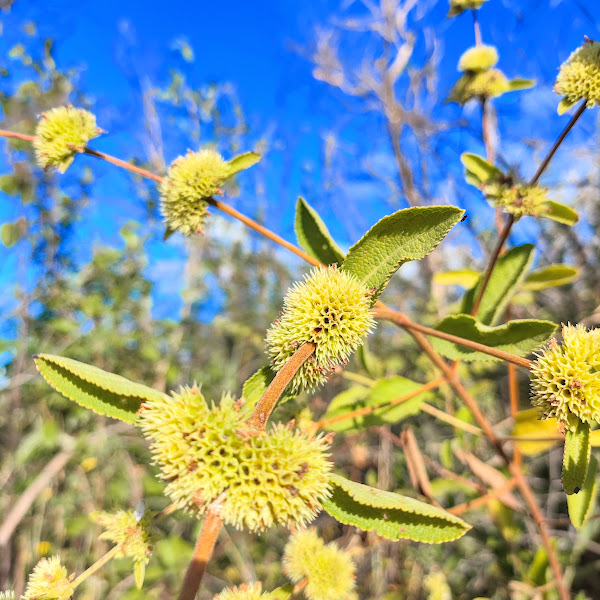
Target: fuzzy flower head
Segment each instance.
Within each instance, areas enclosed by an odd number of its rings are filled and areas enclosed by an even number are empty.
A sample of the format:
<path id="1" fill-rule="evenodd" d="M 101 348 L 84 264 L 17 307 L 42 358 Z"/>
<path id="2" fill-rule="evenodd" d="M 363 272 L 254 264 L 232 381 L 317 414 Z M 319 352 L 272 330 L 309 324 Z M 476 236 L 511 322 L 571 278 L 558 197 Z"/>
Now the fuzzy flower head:
<path id="1" fill-rule="evenodd" d="M 15 596 L 13 591 L 3 591 L 5 592 L 0 592 L 0 600 L 15 600 Z"/>
<path id="2" fill-rule="evenodd" d="M 333 267 L 329 268 L 317 267 L 306 276 L 303 282 L 297 283 L 287 292 L 282 313 L 267 332 L 266 340 L 272 368 L 278 372 L 299 347 L 306 342 L 316 343 L 316 351 L 301 367 L 289 385 L 293 394 L 305 389 L 309 390 L 325 382 L 337 365 L 346 363 L 350 355 L 357 349 L 374 326 L 374 320 L 369 310 L 371 293 L 351 274 Z"/>
<path id="3" fill-rule="evenodd" d="M 563 101 L 566 109 L 581 100 L 586 100 L 588 108 L 600 103 L 600 42 L 596 42 L 586 38 L 584 44 L 574 51 L 561 66 L 553 89 L 559 94 L 564 96 Z"/>
<path id="4" fill-rule="evenodd" d="M 450 0 L 450 4 L 449 11 L 447 15 L 449 17 L 455 17 L 461 14 L 463 11 L 471 9 L 472 10 L 476 10 L 480 8 L 487 0 Z"/>
<path id="5" fill-rule="evenodd" d="M 66 568 L 61 564 L 59 555 L 51 558 L 43 558 L 39 561 L 30 575 L 28 580 L 27 587 L 21 600 L 68 600 L 73 595 L 74 591 L 72 585 L 72 576 L 68 578 Z"/>
<path id="6" fill-rule="evenodd" d="M 180 232 L 188 236 L 202 231 L 208 214 L 208 203 L 205 199 L 221 193 L 220 187 L 231 174 L 231 170 L 229 165 L 218 152 L 209 148 L 204 148 L 196 152 L 188 151 L 187 155 L 178 157 L 170 166 L 159 188 L 161 200 L 161 212 L 169 229 Z"/>
<path id="7" fill-rule="evenodd" d="M 144 435 L 152 441 L 151 448 L 155 463 L 161 467 L 161 478 L 167 482 L 165 493 L 181 506 L 202 515 L 208 504 L 218 499 L 221 505 L 220 514 L 225 523 L 255 531 L 263 530 L 273 525 L 302 526 L 313 519 L 320 508 L 320 502 L 330 495 L 329 475 L 331 464 L 328 460 L 329 438 L 321 436 L 314 438 L 305 433 L 280 424 L 259 435 L 248 436 L 244 430 L 247 413 L 230 396 L 224 396 L 219 405 L 209 405 L 197 388 L 183 388 L 172 397 L 146 402 L 141 413 L 140 424 Z"/>
<path id="8" fill-rule="evenodd" d="M 460 58 L 458 65 L 458 70 L 464 72 L 479 72 L 486 71 L 494 67 L 498 61 L 498 56 L 495 46 L 479 45 L 471 48 L 464 52 Z"/>
<path id="9" fill-rule="evenodd" d="M 584 326 L 563 325 L 562 331 L 563 339 L 562 345 L 552 340 L 538 357 L 531 369 L 532 404 L 540 409 L 540 419 L 556 418 L 561 426 L 574 430 L 579 420 L 588 423 L 593 421 L 600 422 L 600 329 L 587 330 Z"/>
<path id="10" fill-rule="evenodd" d="M 108 540 L 119 545 L 120 549 L 116 556 L 117 558 L 132 557 L 136 563 L 148 564 L 152 549 L 152 537 L 150 531 L 152 516 L 148 511 L 139 521 L 133 510 L 125 511 L 121 510 L 115 513 L 103 512 L 95 512 L 90 515 L 91 519 L 101 525 L 105 530 L 98 538 Z"/>
<path id="11" fill-rule="evenodd" d="M 486 197 L 492 204 L 501 208 L 507 213 L 511 214 L 518 218 L 524 216 L 539 216 L 546 210 L 545 205 L 548 200 L 546 189 L 537 185 L 531 186 L 524 184 L 513 184 L 512 181 L 506 182 L 501 181 L 492 183 L 483 186 L 482 190 Z"/>
<path id="12" fill-rule="evenodd" d="M 214 596 L 213 600 L 277 600 L 277 595 L 269 592 L 262 593 L 262 585 L 259 581 L 258 583 L 244 584 L 238 587 L 224 589 L 221 593 Z"/>
<path id="13" fill-rule="evenodd" d="M 348 553 L 339 549 L 335 542 L 325 545 L 314 530 L 301 530 L 292 537 L 286 546 L 283 559 L 284 571 L 295 584 L 306 578 L 307 583 L 303 591 L 308 600 L 349 600 L 355 597 L 355 565 Z"/>
<path id="14" fill-rule="evenodd" d="M 462 105 L 475 98 L 482 99 L 487 99 L 499 96 L 506 92 L 510 89 L 509 81 L 502 71 L 498 69 L 491 69 L 483 71 L 477 72 L 470 71 L 466 72 L 457 82 L 453 88 L 447 100 L 456 102 Z"/>
<path id="15" fill-rule="evenodd" d="M 96 124 L 96 117 L 87 110 L 75 108 L 71 106 L 62 106 L 54 108 L 42 113 L 35 132 L 34 147 L 37 161 L 40 167 L 45 168 L 54 167 L 63 174 L 73 161 L 76 154 L 84 151 L 88 142 L 103 132 Z"/>

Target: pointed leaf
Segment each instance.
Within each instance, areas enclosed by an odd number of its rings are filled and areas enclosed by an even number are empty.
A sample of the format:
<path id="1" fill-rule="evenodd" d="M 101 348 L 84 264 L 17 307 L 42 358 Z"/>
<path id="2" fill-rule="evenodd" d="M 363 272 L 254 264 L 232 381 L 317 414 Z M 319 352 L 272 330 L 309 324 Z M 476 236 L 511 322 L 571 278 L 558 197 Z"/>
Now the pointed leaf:
<path id="1" fill-rule="evenodd" d="M 563 204 L 549 200 L 544 203 L 545 211 L 540 213 L 540 216 L 553 220 L 557 222 L 571 226 L 575 225 L 579 219 L 578 213 L 571 208 Z"/>
<path id="2" fill-rule="evenodd" d="M 447 317 L 436 326 L 437 330 L 520 356 L 525 356 L 541 346 L 552 336 L 556 329 L 556 325 L 549 321 L 535 320 L 512 320 L 505 324 L 494 327 L 488 326 L 478 322 L 473 316 L 463 314 Z M 497 361 L 501 360 L 490 355 L 467 348 L 459 344 L 438 338 L 432 337 L 431 342 L 438 353 L 453 360 L 478 361 Z"/>
<path id="3" fill-rule="evenodd" d="M 477 184 L 478 188 L 480 184 L 498 180 L 503 174 L 499 169 L 480 156 L 472 153 L 463 153 L 461 156 L 461 161 L 465 168 L 466 175 L 472 180 L 468 183 L 472 183 L 473 180 L 480 182 Z"/>
<path id="4" fill-rule="evenodd" d="M 578 530 L 583 526 L 595 503 L 597 492 L 597 482 L 598 462 L 595 456 L 591 455 L 584 483 L 579 493 L 567 496 L 568 508 L 569 516 L 575 528 Z"/>
<path id="5" fill-rule="evenodd" d="M 519 78 L 515 78 L 508 82 L 508 87 L 507 91 L 516 91 L 520 90 L 529 89 L 535 86 L 536 80 Z"/>
<path id="6" fill-rule="evenodd" d="M 434 249 L 463 216 L 464 210 L 450 206 L 431 206 L 429 207 L 418 207 L 401 210 L 380 220 L 349 251 L 342 268 L 351 273 L 369 289 L 373 289 L 372 303 L 374 304 L 392 276 L 406 261 L 422 259 Z"/>
<path id="7" fill-rule="evenodd" d="M 563 97 L 560 102 L 557 108 L 557 112 L 560 116 L 561 115 L 567 112 L 570 108 L 576 104 L 576 101 L 572 101 L 567 98 L 568 97 Z"/>
<path id="8" fill-rule="evenodd" d="M 526 244 L 512 248 L 498 259 L 480 303 L 476 316 L 479 321 L 486 325 L 491 325 L 498 320 L 505 308 L 524 279 L 533 260 L 535 247 L 531 244 Z M 484 276 L 482 275 L 477 285 L 465 295 L 461 312 L 465 314 L 471 314 L 475 299 L 478 295 Z"/>
<path id="9" fill-rule="evenodd" d="M 142 589 L 145 576 L 146 564 L 142 561 L 136 561 L 134 564 L 134 576 L 137 589 Z"/>
<path id="10" fill-rule="evenodd" d="M 434 283 L 442 285 L 457 285 L 467 289 L 472 288 L 477 282 L 481 274 L 475 270 L 467 269 L 462 270 L 448 271 L 434 274 L 433 279 Z"/>
<path id="11" fill-rule="evenodd" d="M 561 443 L 561 437 L 558 433 L 556 418 L 540 420 L 538 410 L 534 408 L 518 412 L 515 416 L 515 424 L 511 433 L 511 437 L 520 437 L 527 438 L 526 441 L 519 441 L 515 440 L 515 445 L 524 456 L 532 456 L 544 452 L 550 448 Z M 533 438 L 539 438 L 543 441 L 533 441 Z M 558 438 L 556 440 L 548 439 L 554 437 Z"/>
<path id="12" fill-rule="evenodd" d="M 524 282 L 521 287 L 521 291 L 538 291 L 553 287 L 561 286 L 570 283 L 576 279 L 578 275 L 578 269 L 576 268 L 561 264 L 556 264 L 536 270 L 530 273 Z"/>
<path id="13" fill-rule="evenodd" d="M 235 157 L 228 162 L 229 170 L 229 175 L 230 177 L 236 174 L 241 171 L 249 168 L 261 160 L 261 156 L 254 152 L 246 152 Z"/>
<path id="14" fill-rule="evenodd" d="M 253 407 L 260 399 L 263 394 L 274 378 L 276 374 L 269 366 L 264 366 L 251 376 L 243 385 L 242 394 L 246 401 L 246 406 Z M 278 403 L 280 404 L 293 398 L 295 396 L 285 390 Z"/>
<path id="15" fill-rule="evenodd" d="M 333 489 L 332 496 L 323 503 L 324 508 L 329 514 L 342 523 L 355 526 L 365 531 L 375 531 L 380 535 L 392 540 L 396 540 L 405 538 L 426 543 L 440 543 L 454 540 L 465 534 L 471 528 L 463 520 L 443 510 L 408 497 L 359 484 L 335 474 L 330 477 Z"/>
<path id="16" fill-rule="evenodd" d="M 567 495 L 575 494 L 579 492 L 584 484 L 585 480 L 591 453 L 590 436 L 590 428 L 589 424 L 578 421 L 577 426 L 575 431 L 566 430 L 563 462 L 562 479 L 563 487 Z"/>
<path id="17" fill-rule="evenodd" d="M 294 585 L 288 584 L 283 586 L 279 587 L 267 594 L 269 600 L 288 600 L 291 596 L 294 589 Z"/>
<path id="18" fill-rule="evenodd" d="M 97 413 L 130 423 L 135 423 L 137 413 L 144 401 L 163 398 L 165 394 L 141 384 L 132 382 L 125 378 L 102 370 L 96 367 L 71 359 L 59 356 L 46 354 L 41 354 L 34 357 L 35 363 L 38 370 L 47 382 L 56 390 L 69 399 Z"/>
<path id="19" fill-rule="evenodd" d="M 6 248 L 10 248 L 16 244 L 20 240 L 22 228 L 20 219 L 17 221 L 4 223 L 0 228 L 0 238 L 2 242 Z"/>
<path id="20" fill-rule="evenodd" d="M 327 266 L 336 263 L 340 266 L 344 259 L 344 255 L 331 236 L 325 224 L 316 212 L 303 198 L 299 197 L 296 205 L 295 226 L 295 231 L 299 245 L 311 256 Z"/>

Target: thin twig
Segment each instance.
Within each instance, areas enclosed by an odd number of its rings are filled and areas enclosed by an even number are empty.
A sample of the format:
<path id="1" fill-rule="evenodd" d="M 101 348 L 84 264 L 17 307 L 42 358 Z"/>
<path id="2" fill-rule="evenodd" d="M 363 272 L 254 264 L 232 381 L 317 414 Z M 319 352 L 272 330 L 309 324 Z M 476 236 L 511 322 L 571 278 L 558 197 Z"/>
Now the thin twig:
<path id="1" fill-rule="evenodd" d="M 496 489 L 492 490 L 486 494 L 461 504 L 445 509 L 449 512 L 455 515 L 460 515 L 469 510 L 471 510 L 487 504 L 491 500 L 496 498 L 512 489 L 516 484 L 515 478 L 513 477 L 502 486 Z"/>
<path id="2" fill-rule="evenodd" d="M 426 403 L 421 403 L 420 410 L 454 427 L 475 435 L 478 435 L 482 433 L 480 428 L 465 422 L 449 414 Z"/>
<path id="3" fill-rule="evenodd" d="M 0 130 L 0 137 L 12 138 L 19 139 L 25 141 L 33 142 L 35 140 L 35 136 L 4 130 Z"/>
<path id="4" fill-rule="evenodd" d="M 474 29 L 475 42 L 476 46 L 480 46 L 482 43 L 482 39 L 480 27 L 478 20 L 477 10 L 473 8 L 472 12 Z"/>
<path id="5" fill-rule="evenodd" d="M 87 569 L 78 576 L 71 584 L 74 589 L 79 585 L 86 579 L 92 575 L 110 561 L 121 549 L 121 544 L 115 546 L 105 554 Z"/>
<path id="6" fill-rule="evenodd" d="M 94 150 L 86 146 L 84 153 L 101 159 L 136 174 L 152 180 L 159 183 L 163 181 L 163 177 L 155 174 L 147 170 L 102 152 Z"/>

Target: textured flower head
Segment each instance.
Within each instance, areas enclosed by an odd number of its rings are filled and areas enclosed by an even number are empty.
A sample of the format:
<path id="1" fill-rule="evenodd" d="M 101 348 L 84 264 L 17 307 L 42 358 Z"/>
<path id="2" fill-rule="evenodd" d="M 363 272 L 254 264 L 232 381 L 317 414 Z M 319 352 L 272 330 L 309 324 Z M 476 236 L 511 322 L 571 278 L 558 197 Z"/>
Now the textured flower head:
<path id="1" fill-rule="evenodd" d="M 115 513 L 103 512 L 95 512 L 90 515 L 91 519 L 106 529 L 98 538 L 108 540 L 121 546 L 116 558 L 132 557 L 136 563 L 148 564 L 152 549 L 152 537 L 150 531 L 152 513 L 146 512 L 142 518 L 138 520 L 134 512 L 121 510 Z"/>
<path id="2" fill-rule="evenodd" d="M 498 69 L 491 69 L 478 72 L 468 71 L 457 81 L 447 100 L 461 104 L 465 104 L 472 99 L 476 98 L 483 99 L 493 98 L 501 95 L 510 89 L 510 84 L 503 72 Z"/>
<path id="3" fill-rule="evenodd" d="M 563 325 L 562 331 L 563 339 L 562 345 L 552 340 L 537 358 L 531 369 L 532 404 L 540 409 L 540 419 L 556 418 L 563 427 L 573 430 L 579 421 L 587 422 L 600 422 L 600 329 L 587 330 L 584 326 Z"/>
<path id="4" fill-rule="evenodd" d="M 581 100 L 586 100 L 588 108 L 600 103 L 600 43 L 587 39 L 584 44 L 572 53 L 569 57 L 561 66 L 553 89 L 564 97 L 563 101 L 567 108 Z"/>
<path id="5" fill-rule="evenodd" d="M 15 600 L 15 596 L 13 591 L 3 591 L 5 592 L 0 592 L 0 600 Z"/>
<path id="6" fill-rule="evenodd" d="M 276 596 L 271 593 L 262 593 L 262 584 L 259 582 L 255 583 L 249 584 L 244 584 L 239 587 L 229 588 L 214 596 L 213 600 L 276 600 Z"/>
<path id="7" fill-rule="evenodd" d="M 312 436 L 277 423 L 266 433 L 250 436 L 244 433 L 244 422 L 248 415 L 230 396 L 224 396 L 219 405 L 208 405 L 197 388 L 182 388 L 179 394 L 145 403 L 139 420 L 145 436 L 152 440 L 151 450 L 155 461 L 161 468 L 161 478 L 168 483 L 165 491 L 169 497 L 183 507 L 201 514 L 208 504 L 218 499 L 221 505 L 221 516 L 225 522 L 239 528 L 246 527 L 254 531 L 263 530 L 275 524 L 301 526 L 313 519 L 320 508 L 320 502 L 330 495 L 329 474 L 332 465 L 328 460 L 329 438 Z"/>
<path id="8" fill-rule="evenodd" d="M 349 600 L 355 597 L 355 565 L 348 553 L 339 549 L 335 542 L 325 545 L 314 530 L 301 530 L 292 537 L 286 546 L 283 559 L 284 571 L 295 584 L 307 578 L 307 583 L 304 589 L 305 596 L 310 600 Z"/>
<path id="9" fill-rule="evenodd" d="M 464 52 L 460 58 L 458 65 L 458 70 L 465 72 L 477 72 L 486 71 L 494 67 L 498 61 L 498 56 L 495 46 L 479 45 L 471 48 Z"/>
<path id="10" fill-rule="evenodd" d="M 73 161 L 75 154 L 83 152 L 88 142 L 103 132 L 96 124 L 95 116 L 87 110 L 75 108 L 71 106 L 62 106 L 54 108 L 42 113 L 35 132 L 35 138 L 33 143 L 38 164 L 43 168 L 55 167 L 63 174 Z"/>
<path id="11" fill-rule="evenodd" d="M 68 577 L 66 568 L 61 564 L 59 555 L 51 558 L 43 558 L 39 561 L 30 575 L 28 580 L 27 587 L 21 600 L 67 600 L 72 596 L 74 592 L 71 581 L 73 577 Z"/>
<path id="12" fill-rule="evenodd" d="M 229 165 L 218 152 L 209 148 L 204 148 L 196 152 L 188 151 L 187 155 L 176 158 L 168 169 L 166 176 L 160 184 L 161 212 L 169 229 L 180 232 L 188 236 L 202 231 L 208 212 L 207 198 L 221 193 L 219 188 L 232 173 Z"/>
<path id="13" fill-rule="evenodd" d="M 516 217 L 529 216 L 538 216 L 546 210 L 545 204 L 548 200 L 547 195 L 547 190 L 537 185 L 531 186 L 524 184 L 513 184 L 512 181 L 506 182 L 501 181 L 492 183 L 483 186 L 482 190 L 486 197 L 492 204 L 501 208 L 506 212 L 512 214 Z"/>
<path id="14" fill-rule="evenodd" d="M 272 368 L 278 372 L 301 345 L 309 341 L 316 344 L 315 353 L 302 365 L 289 386 L 293 394 L 305 389 L 311 389 L 325 382 L 328 376 L 337 365 L 346 363 L 347 359 L 361 344 L 364 338 L 374 325 L 374 320 L 370 312 L 370 292 L 350 274 L 334 267 L 327 268 L 317 267 L 306 276 L 303 282 L 297 283 L 288 291 L 280 318 L 275 321 L 267 333 L 266 340 Z"/>
<path id="15" fill-rule="evenodd" d="M 486 0 L 450 0 L 450 4 L 449 11 L 447 17 L 453 17 L 457 16 L 466 10 L 472 9 L 473 10 L 479 9 Z"/>

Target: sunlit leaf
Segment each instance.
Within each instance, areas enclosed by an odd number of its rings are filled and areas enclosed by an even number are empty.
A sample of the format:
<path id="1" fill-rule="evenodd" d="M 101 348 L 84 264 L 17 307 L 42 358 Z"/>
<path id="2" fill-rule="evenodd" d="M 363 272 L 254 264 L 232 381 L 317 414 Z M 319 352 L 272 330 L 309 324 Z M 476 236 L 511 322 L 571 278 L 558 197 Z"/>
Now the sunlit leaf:
<path id="1" fill-rule="evenodd" d="M 235 157 L 228 162 L 229 170 L 229 176 L 232 176 L 243 170 L 245 170 L 249 168 L 261 160 L 261 156 L 254 152 L 246 152 Z"/>
<path id="2" fill-rule="evenodd" d="M 597 492 L 597 482 L 598 460 L 591 454 L 584 483 L 579 493 L 567 496 L 569 516 L 575 528 L 580 529 L 584 524 L 591 512 L 595 503 Z"/>
<path id="3" fill-rule="evenodd" d="M 520 290 L 531 291 L 538 291 L 553 287 L 558 287 L 570 283 L 576 279 L 578 275 L 578 269 L 576 268 L 561 264 L 556 264 L 533 271 L 529 274 L 522 285 Z"/>
<path id="4" fill-rule="evenodd" d="M 549 200 L 544 203 L 545 210 L 540 216 L 571 226 L 576 224 L 579 219 L 578 213 L 571 208 L 563 204 Z"/>
<path id="5" fill-rule="evenodd" d="M 584 484 L 589 464 L 591 451 L 590 436 L 590 425 L 579 420 L 575 431 L 566 430 L 563 462 L 562 479 L 563 487 L 567 495 L 575 494 L 579 492 Z"/>

